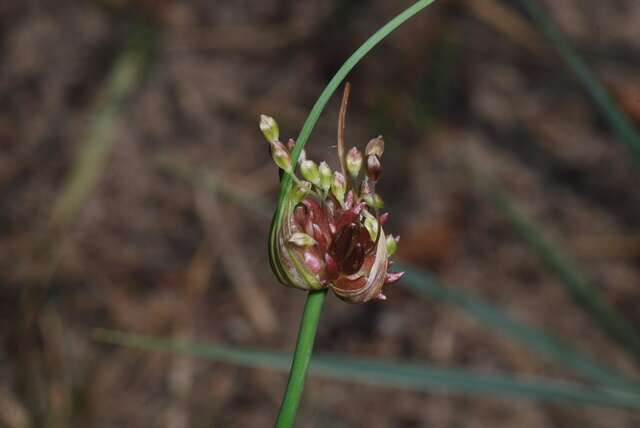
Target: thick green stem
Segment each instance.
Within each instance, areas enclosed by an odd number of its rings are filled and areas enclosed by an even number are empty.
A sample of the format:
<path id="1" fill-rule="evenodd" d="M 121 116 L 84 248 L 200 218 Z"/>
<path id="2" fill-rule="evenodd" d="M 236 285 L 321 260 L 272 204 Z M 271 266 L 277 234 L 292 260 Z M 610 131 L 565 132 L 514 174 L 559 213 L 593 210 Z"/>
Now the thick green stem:
<path id="1" fill-rule="evenodd" d="M 312 353 L 317 329 L 322 308 L 327 292 L 326 290 L 310 291 L 306 300 L 302 319 L 300 325 L 298 337 L 291 368 L 287 385 L 275 426 L 277 428 L 288 428 L 293 426 L 298 407 L 301 399 Z"/>

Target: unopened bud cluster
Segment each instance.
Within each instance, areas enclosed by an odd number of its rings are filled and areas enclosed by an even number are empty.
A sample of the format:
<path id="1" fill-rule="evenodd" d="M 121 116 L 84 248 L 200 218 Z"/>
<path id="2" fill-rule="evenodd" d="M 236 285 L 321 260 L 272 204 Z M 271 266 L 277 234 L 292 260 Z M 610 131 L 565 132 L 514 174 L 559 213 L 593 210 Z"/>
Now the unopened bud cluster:
<path id="1" fill-rule="evenodd" d="M 292 177 L 293 183 L 280 214 L 276 214 L 270 237 L 270 256 L 274 273 L 284 285 L 307 290 L 330 288 L 337 296 L 350 303 L 365 302 L 372 299 L 386 300 L 382 289 L 384 285 L 398 281 L 403 274 L 389 272 L 390 263 L 389 258 L 397 249 L 399 238 L 385 233 L 382 227 L 388 218 L 388 213 L 378 214 L 384 204 L 382 198 L 374 190 L 382 172 L 381 160 L 384 150 L 384 139 L 380 136 L 367 143 L 364 154 L 354 146 L 340 161 L 342 171 L 333 171 L 325 161 L 317 163 L 302 155 L 298 161 L 301 180 L 296 174 L 296 166 L 292 164 L 291 151 L 295 144 L 292 139 L 285 145 L 279 141 L 279 128 L 274 118 L 262 115 L 260 119 L 260 128 L 270 145 L 272 157 L 277 166 Z"/>

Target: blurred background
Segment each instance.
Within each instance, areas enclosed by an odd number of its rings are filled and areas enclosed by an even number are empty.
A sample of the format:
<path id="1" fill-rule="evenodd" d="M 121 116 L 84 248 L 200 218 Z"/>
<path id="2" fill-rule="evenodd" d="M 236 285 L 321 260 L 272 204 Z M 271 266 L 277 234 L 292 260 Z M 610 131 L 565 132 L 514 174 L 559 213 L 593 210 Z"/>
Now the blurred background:
<path id="1" fill-rule="evenodd" d="M 280 286 L 270 272 L 266 248 L 271 209 L 279 192 L 277 174 L 258 126 L 259 113 L 275 116 L 284 138 L 296 136 L 311 106 L 337 68 L 369 35 L 412 2 L 379 0 L 337 1 L 8 0 L 0 8 L 0 427 L 261 427 L 273 424 L 287 377 L 284 373 L 111 346 L 94 341 L 96 328 L 109 328 L 187 341 L 293 350 L 305 293 Z M 637 361 L 585 310 L 575 289 L 585 284 L 630 326 L 640 328 L 640 167 L 630 134 L 618 133 L 529 13 L 529 1 L 440 0 L 380 44 L 349 76 L 352 87 L 346 130 L 346 145 L 363 147 L 369 139 L 383 133 L 387 142 L 380 191 L 392 216 L 385 229 L 402 237 L 397 259 L 429 271 L 446 287 L 478 296 L 510 316 L 553 333 L 631 376 L 638 373 Z M 323 313 L 315 350 L 387 359 L 419 361 L 432 365 L 575 379 L 575 374 L 469 316 L 464 310 L 419 295 L 400 285 L 388 289 L 386 302 L 349 306 L 330 295 Z M 491 397 L 417 392 L 310 377 L 298 419 L 299 427 L 640 427 L 638 412 Z M 540 6 L 582 55 L 621 111 L 636 125 L 640 124 L 640 8 L 638 0 L 539 0 Z M 334 150 L 339 96 L 334 96 L 307 144 L 308 157 L 336 164 Z M 542 235 L 553 249 L 538 245 Z"/>

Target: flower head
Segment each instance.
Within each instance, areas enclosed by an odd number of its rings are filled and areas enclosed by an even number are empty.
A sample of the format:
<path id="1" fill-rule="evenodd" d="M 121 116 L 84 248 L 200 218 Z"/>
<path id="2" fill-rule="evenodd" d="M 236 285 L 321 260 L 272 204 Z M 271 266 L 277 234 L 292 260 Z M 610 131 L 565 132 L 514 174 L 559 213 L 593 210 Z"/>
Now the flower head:
<path id="1" fill-rule="evenodd" d="M 399 238 L 384 234 L 383 226 L 388 217 L 388 213 L 378 215 L 383 201 L 374 191 L 381 168 L 381 158 L 384 147 L 382 136 L 370 141 L 365 150 L 367 156 L 366 173 L 361 182 L 357 182 L 362 156 L 356 148 L 352 149 L 345 159 L 340 159 L 342 171 L 332 171 L 326 162 L 316 163 L 307 159 L 299 165 L 305 181 L 298 179 L 290 162 L 281 162 L 286 157 L 281 153 L 273 157 L 277 165 L 292 177 L 294 183 L 291 190 L 285 198 L 280 212 L 276 213 L 272 227 L 270 239 L 270 260 L 275 274 L 284 285 L 305 290 L 331 289 L 336 295 L 347 302 L 358 303 L 375 299 L 386 300 L 382 286 L 398 281 L 403 273 L 389 273 L 390 262 L 389 258 L 396 250 Z M 288 156 L 291 149 L 279 144 L 278 153 L 283 147 Z M 270 129 L 278 127 L 274 120 Z"/>

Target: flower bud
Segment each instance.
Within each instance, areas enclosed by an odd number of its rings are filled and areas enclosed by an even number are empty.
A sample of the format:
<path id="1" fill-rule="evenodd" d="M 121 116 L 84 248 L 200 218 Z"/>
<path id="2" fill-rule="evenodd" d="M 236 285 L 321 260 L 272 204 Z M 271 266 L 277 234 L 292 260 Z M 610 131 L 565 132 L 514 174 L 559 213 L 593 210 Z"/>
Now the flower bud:
<path id="1" fill-rule="evenodd" d="M 272 117 L 262 114 L 260 117 L 260 124 L 259 126 L 265 137 L 269 142 L 278 141 L 279 137 L 279 128 L 277 123 Z"/>
<path id="2" fill-rule="evenodd" d="M 367 197 L 369 194 L 373 193 L 373 190 L 371 184 L 367 179 L 366 179 L 361 182 L 360 189 L 360 195 L 363 199 Z"/>
<path id="3" fill-rule="evenodd" d="M 326 192 L 330 189 L 331 185 L 332 177 L 332 173 L 330 168 L 327 163 L 323 161 L 319 164 L 320 184 L 321 189 Z"/>
<path id="4" fill-rule="evenodd" d="M 370 140 L 366 147 L 365 152 L 367 156 L 374 155 L 381 157 L 384 151 L 384 141 L 382 136 L 379 136 Z"/>
<path id="5" fill-rule="evenodd" d="M 304 160 L 300 165 L 300 170 L 304 178 L 312 183 L 317 187 L 320 187 L 320 175 L 318 167 L 314 161 L 310 160 Z"/>
<path id="6" fill-rule="evenodd" d="M 380 209 L 384 208 L 384 201 L 381 196 L 377 193 L 375 195 L 374 193 L 373 200 L 374 204 L 373 207 L 376 208 Z"/>
<path id="7" fill-rule="evenodd" d="M 311 189 L 311 183 L 307 181 L 300 181 L 293 184 L 292 195 L 293 200 L 297 202 L 301 201 L 310 193 Z"/>
<path id="8" fill-rule="evenodd" d="M 381 171 L 382 167 L 378 156 L 373 154 L 367 157 L 367 164 L 366 166 L 368 179 L 375 183 L 378 181 Z"/>
<path id="9" fill-rule="evenodd" d="M 399 239 L 399 237 L 394 237 L 393 235 L 388 235 L 386 241 L 386 243 L 387 253 L 390 258 L 397 250 Z"/>
<path id="10" fill-rule="evenodd" d="M 294 140 L 290 138 L 287 143 L 287 148 L 290 154 L 292 152 L 294 148 L 296 143 L 295 140 Z M 306 160 L 306 150 L 302 149 L 298 158 L 298 164 L 300 164 L 304 161 Z"/>
<path id="11" fill-rule="evenodd" d="M 344 198 L 346 191 L 346 181 L 344 176 L 340 172 L 334 171 L 333 178 L 331 184 L 331 190 L 333 194 L 340 204 L 341 206 L 344 205 Z"/>
<path id="12" fill-rule="evenodd" d="M 353 179 L 356 179 L 360 171 L 363 162 L 363 158 L 361 153 L 356 147 L 352 147 L 347 154 L 346 159 L 346 167 Z"/>
<path id="13" fill-rule="evenodd" d="M 281 142 L 277 141 L 270 141 L 271 151 L 272 157 L 277 166 L 283 170 L 289 173 L 293 172 L 291 164 L 291 159 L 289 154 L 285 147 Z"/>
<path id="14" fill-rule="evenodd" d="M 365 193 L 363 196 L 363 199 L 367 205 L 373 208 L 377 208 L 379 209 L 384 208 L 384 202 L 382 198 L 377 193 L 373 194 L 369 193 Z"/>
<path id="15" fill-rule="evenodd" d="M 376 218 L 372 215 L 366 211 L 364 212 L 365 216 L 364 225 L 367 230 L 368 231 L 372 241 L 375 241 L 377 237 L 379 228 L 379 224 Z"/>
<path id="16" fill-rule="evenodd" d="M 299 247 L 309 247 L 315 245 L 316 241 L 309 235 L 301 232 L 297 232 L 292 234 L 288 241 L 289 242 Z"/>

